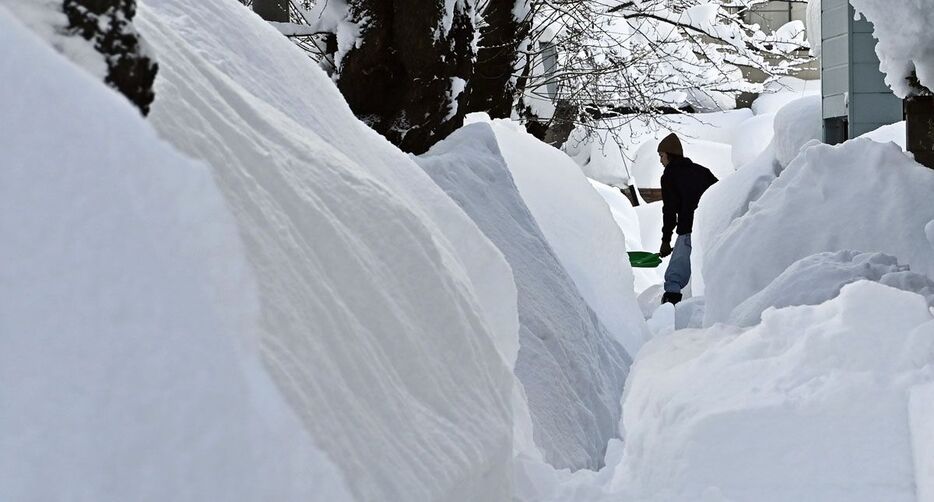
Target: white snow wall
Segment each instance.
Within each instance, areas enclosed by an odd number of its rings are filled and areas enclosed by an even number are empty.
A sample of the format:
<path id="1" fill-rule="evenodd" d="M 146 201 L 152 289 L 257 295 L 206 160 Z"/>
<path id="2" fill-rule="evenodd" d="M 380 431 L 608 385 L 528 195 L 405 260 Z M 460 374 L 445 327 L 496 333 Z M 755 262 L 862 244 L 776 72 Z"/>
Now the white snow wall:
<path id="1" fill-rule="evenodd" d="M 162 136 L 187 153 L 210 164 L 219 187 L 232 210 L 257 279 L 262 320 L 261 339 L 266 364 L 317 443 L 340 468 L 358 500 L 503 500 L 509 498 L 512 445 L 511 393 L 514 379 L 510 371 L 518 349 L 515 287 L 509 267 L 497 249 L 412 160 L 357 120 L 325 74 L 299 49 L 247 9 L 232 0 L 151 0 L 142 2 L 137 24 L 159 59 L 160 70 L 150 119 Z"/>
<path id="2" fill-rule="evenodd" d="M 0 237 L 0 501 L 121 501 L 350 500 L 339 474 L 315 446 L 263 369 L 255 339 L 258 316 L 255 287 L 232 219 L 206 165 L 187 159 L 161 140 L 126 99 L 63 57 L 0 6 Z"/>
<path id="3" fill-rule="evenodd" d="M 934 174 L 916 163 L 895 144 L 880 144 L 861 137 L 838 146 L 814 145 L 804 149 L 741 215 L 721 227 L 715 238 L 708 247 L 703 272 L 706 288 L 705 326 L 727 321 L 733 309 L 766 287 L 796 261 L 817 253 L 846 249 L 889 254 L 918 273 L 934 277 L 934 255 L 924 229 L 934 218 L 934 205 L 924 203 L 934 191 Z M 769 179 L 763 176 L 753 186 L 752 193 L 758 192 Z M 707 222 L 707 210 L 703 208 L 700 221 Z M 731 190 L 745 187 L 725 184 Z M 743 191 L 737 190 L 731 195 L 742 195 Z"/>
<path id="4" fill-rule="evenodd" d="M 621 413 L 620 401 L 631 358 L 620 344 L 616 342 L 584 299 L 552 249 L 519 193 L 490 124 L 477 122 L 460 129 L 418 159 L 420 165 L 472 218 L 505 255 L 513 271 L 519 294 L 520 348 L 516 371 L 527 395 L 533 423 L 533 435 L 546 460 L 556 468 L 601 468 L 608 440 L 619 436 L 618 425 Z"/>

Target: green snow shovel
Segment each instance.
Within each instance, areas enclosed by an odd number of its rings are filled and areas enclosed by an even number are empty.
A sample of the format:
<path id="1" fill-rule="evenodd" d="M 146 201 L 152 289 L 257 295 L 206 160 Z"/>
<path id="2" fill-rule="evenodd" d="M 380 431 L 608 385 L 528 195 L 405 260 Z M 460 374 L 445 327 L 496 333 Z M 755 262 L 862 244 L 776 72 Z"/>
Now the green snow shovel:
<path id="1" fill-rule="evenodd" d="M 629 260 L 632 267 L 641 268 L 656 268 L 663 262 L 657 253 L 653 253 L 641 251 L 631 251 L 633 252 L 628 252 Z"/>

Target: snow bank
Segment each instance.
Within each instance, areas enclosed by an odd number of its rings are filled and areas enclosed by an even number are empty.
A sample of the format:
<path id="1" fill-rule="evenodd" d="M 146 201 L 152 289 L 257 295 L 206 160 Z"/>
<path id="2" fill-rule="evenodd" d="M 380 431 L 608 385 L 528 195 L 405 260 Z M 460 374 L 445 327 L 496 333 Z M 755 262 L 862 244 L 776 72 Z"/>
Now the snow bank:
<path id="1" fill-rule="evenodd" d="M 922 404 L 919 384 L 934 381 L 934 320 L 923 297 L 863 280 L 844 287 L 838 298 L 818 306 L 793 307 L 765 312 L 761 325 L 747 330 L 721 325 L 705 330 L 680 331 L 648 342 L 633 367 L 624 404 L 625 452 L 611 487 L 622 492 L 614 500 L 753 500 L 766 502 L 791 500 L 916 501 L 915 480 L 930 480 L 930 464 L 923 454 L 913 463 L 911 447 L 930 445 L 929 406 Z"/>
<path id="2" fill-rule="evenodd" d="M 915 472 L 915 483 L 917 490 L 918 502 L 929 502 L 934 500 L 934 458 L 929 453 L 934 450 L 934 429 L 931 425 L 934 421 L 934 383 L 929 383 L 911 388 L 909 404 L 910 423 Z"/>
<path id="3" fill-rule="evenodd" d="M 707 271 L 704 264 L 708 250 L 714 249 L 717 242 L 722 239 L 731 223 L 747 212 L 750 205 L 760 197 L 783 170 L 789 161 L 809 142 L 817 140 L 822 136 L 819 98 L 807 96 L 793 101 L 780 110 L 775 116 L 772 142 L 753 160 L 744 165 L 736 174 L 721 180 L 705 193 L 696 212 L 692 240 L 692 290 L 695 295 L 705 295 Z"/>
<path id="4" fill-rule="evenodd" d="M 804 80 L 794 77 L 785 76 L 766 84 L 764 92 L 752 103 L 752 110 L 755 115 L 760 115 L 772 113 L 776 113 L 789 103 L 802 98 L 821 94 L 821 80 Z"/>
<path id="5" fill-rule="evenodd" d="M 601 197 L 607 205 L 610 210 L 610 212 L 623 234 L 627 250 L 639 250 L 643 249 L 641 240 L 640 225 L 638 215 L 628 198 L 616 187 L 609 186 L 594 180 L 589 179 L 590 184 Z"/>
<path id="6" fill-rule="evenodd" d="M 476 123 L 460 129 L 418 159 L 421 166 L 471 217 L 504 254 L 512 268 L 519 294 L 520 348 L 516 372 L 525 389 L 532 417 L 534 438 L 549 463 L 560 468 L 599 468 L 602 464 L 607 441 L 619 436 L 620 401 L 631 358 L 609 333 L 581 296 L 523 201 L 502 155 L 491 125 L 487 123 Z"/>
<path id="7" fill-rule="evenodd" d="M 538 140 L 519 128 L 516 123 L 506 120 L 497 120 L 490 122 L 503 156 L 522 197 L 552 249 L 586 301 L 613 336 L 631 354 L 636 353 L 646 338 L 647 332 L 633 292 L 633 275 L 626 253 L 625 238 L 613 219 L 607 206 L 570 158 L 562 152 Z"/>
<path id="8" fill-rule="evenodd" d="M 934 188 L 934 173 L 921 167 L 894 145 L 884 145 L 864 139 L 856 139 L 837 147 L 817 145 L 806 150 L 789 165 L 758 200 L 750 204 L 747 212 L 724 227 L 723 221 L 705 226 L 703 275 L 706 286 L 707 308 L 705 325 L 725 320 L 736 306 L 765 287 L 795 261 L 815 253 L 843 249 L 856 249 L 868 252 L 882 252 L 895 256 L 914 271 L 934 277 L 934 254 L 925 234 L 925 226 L 934 219 L 934 206 L 927 203 Z M 705 195 L 698 220 L 713 219 L 712 214 L 704 207 Z M 712 197 L 718 194 L 716 185 L 708 194 Z M 718 210 L 726 214 L 724 203 Z"/>
<path id="9" fill-rule="evenodd" d="M 893 3 L 885 0 L 852 0 L 853 7 L 873 24 L 873 35 L 878 41 L 876 45 L 876 52 L 879 58 L 881 71 L 886 74 L 885 80 L 888 86 L 901 98 L 905 98 L 914 93 L 907 80 L 914 71 L 921 84 L 929 88 L 934 88 L 934 31 L 930 30 L 934 23 L 934 13 L 929 2 L 918 0 Z"/>
<path id="10" fill-rule="evenodd" d="M 162 141 L 125 99 L 57 54 L 0 5 L 0 60 L 3 66 L 0 190 L 0 264 L 0 347 L 0 499 L 15 500 L 350 500 L 338 471 L 314 445 L 262 368 L 255 338 L 258 315 L 256 291 L 233 219 L 205 165 L 186 159 Z"/>
<path id="11" fill-rule="evenodd" d="M 632 115 L 602 121 L 598 131 L 589 131 L 582 127 L 575 129 L 562 149 L 578 163 L 588 177 L 613 186 L 630 186 L 634 181 L 641 187 L 658 187 L 651 184 L 653 179 L 660 178 L 660 168 L 657 156 L 646 155 L 641 166 L 648 167 L 648 172 L 634 178 L 636 174 L 635 163 L 640 149 L 654 155 L 659 140 L 671 132 L 675 132 L 684 140 L 698 142 L 697 152 L 688 151 L 690 155 L 701 156 L 711 164 L 710 169 L 733 169 L 729 162 L 730 154 L 721 150 L 729 146 L 737 126 L 754 115 L 748 108 L 720 112 L 664 115 L 656 120 Z M 653 142 L 655 146 L 646 146 L 646 142 Z M 725 154 L 726 162 L 722 161 Z"/>
<path id="12" fill-rule="evenodd" d="M 508 263 L 468 217 L 409 158 L 355 118 L 329 79 L 303 52 L 247 9 L 230 1 L 150 0 L 141 5 L 137 24 L 161 60 L 156 99 L 150 119 L 162 136 L 193 157 L 207 161 L 234 216 L 258 284 L 264 362 L 315 440 L 352 483 L 350 487 L 357 500 L 491 500 L 509 497 L 512 447 L 512 366 L 518 350 L 515 287 Z"/>
<path id="13" fill-rule="evenodd" d="M 601 183 L 593 180 L 589 180 L 592 186 L 607 204 L 615 221 L 622 231 L 625 238 L 626 249 L 632 251 L 656 251 L 660 243 L 660 219 L 657 225 L 654 220 L 649 224 L 659 227 L 658 238 L 650 241 L 643 241 L 642 237 L 643 233 L 640 218 L 640 213 L 632 205 L 629 199 L 616 188 Z M 663 282 L 664 268 L 661 266 L 653 269 L 643 268 L 633 268 L 634 284 L 634 290 L 637 295 L 654 285 Z"/>
<path id="14" fill-rule="evenodd" d="M 774 114 L 757 115 L 743 122 L 737 129 L 736 133 L 731 142 L 731 158 L 733 165 L 737 170 L 756 159 L 771 143 L 774 135 Z"/>
<path id="15" fill-rule="evenodd" d="M 891 142 L 896 144 L 906 151 L 907 138 L 906 133 L 906 121 L 901 121 L 888 125 L 882 126 L 872 131 L 865 133 L 860 136 L 881 143 L 887 143 Z"/>
<path id="16" fill-rule="evenodd" d="M 719 179 L 727 178 L 735 172 L 732 160 L 732 149 L 729 144 L 682 137 L 681 141 L 684 151 L 684 155 L 696 163 L 708 168 Z M 637 186 L 644 188 L 660 188 L 664 168 L 660 162 L 657 150 L 661 139 L 652 139 L 643 143 L 636 153 L 633 170 Z"/>
<path id="17" fill-rule="evenodd" d="M 573 158 L 587 177 L 608 185 L 618 187 L 627 187 L 633 184 L 631 169 L 623 159 L 623 154 L 620 146 L 608 131 L 590 131 L 589 136 L 584 128 L 574 130 L 569 138 L 561 147 L 563 151 Z"/>
<path id="18" fill-rule="evenodd" d="M 762 312 L 769 308 L 780 308 L 799 305 L 818 305 L 836 297 L 845 285 L 861 280 L 869 280 L 928 296 L 934 301 L 934 283 L 925 276 L 908 271 L 907 267 L 899 265 L 896 258 L 882 253 L 861 253 L 854 250 L 820 253 L 804 258 L 794 263 L 766 287 L 736 307 L 732 312 L 727 322 L 732 325 L 744 327 L 754 326 L 760 322 Z"/>
<path id="19" fill-rule="evenodd" d="M 787 166 L 798 154 L 803 146 L 811 140 L 821 140 L 823 123 L 821 111 L 822 97 L 814 95 L 801 98 L 787 104 L 776 113 L 773 127 L 774 129 L 773 142 L 776 158 L 780 165 Z"/>

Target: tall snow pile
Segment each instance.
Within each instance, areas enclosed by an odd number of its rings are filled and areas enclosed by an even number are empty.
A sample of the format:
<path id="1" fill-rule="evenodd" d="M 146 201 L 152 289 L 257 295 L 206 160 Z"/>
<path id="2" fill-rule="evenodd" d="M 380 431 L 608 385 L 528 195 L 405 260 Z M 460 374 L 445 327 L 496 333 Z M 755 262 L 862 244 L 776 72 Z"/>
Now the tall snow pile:
<path id="1" fill-rule="evenodd" d="M 821 139 L 821 135 L 820 96 L 807 96 L 788 102 L 779 109 L 774 118 L 772 139 L 766 148 L 753 160 L 742 166 L 735 174 L 716 183 L 704 195 L 695 214 L 693 240 L 691 288 L 695 295 L 702 295 L 706 293 L 707 275 L 706 262 L 715 260 L 726 266 L 719 257 L 712 254 L 717 242 L 724 238 L 727 230 L 733 222 L 748 211 L 751 204 L 760 198 L 789 163 L 808 142 Z"/>
<path id="2" fill-rule="evenodd" d="M 633 274 L 626 253 L 625 237 L 613 218 L 605 202 L 595 191 L 571 159 L 559 150 L 546 145 L 529 134 L 517 123 L 507 120 L 495 120 L 490 123 L 504 158 L 520 194 L 555 254 L 576 285 L 582 296 L 614 337 L 631 354 L 635 354 L 647 338 L 647 331 L 638 309 L 633 290 Z"/>
<path id="3" fill-rule="evenodd" d="M 625 451 L 611 487 L 636 500 L 679 501 L 683 500 L 830 501 L 916 501 L 916 486 L 931 488 L 930 456 L 932 408 L 921 400 L 928 396 L 934 376 L 934 318 L 923 296 L 863 280 L 844 287 L 837 298 L 817 306 L 802 306 L 766 311 L 760 324 L 747 330 L 721 324 L 705 330 L 680 331 L 648 342 L 633 366 L 624 407 Z"/>
<path id="4" fill-rule="evenodd" d="M 917 93 L 918 89 L 913 89 L 909 82 L 909 77 L 916 76 L 920 84 L 930 89 L 934 89 L 934 32 L 931 28 L 934 24 L 934 10 L 928 1 L 917 0 L 894 2 L 883 0 L 850 0 L 857 13 L 864 15 L 873 25 L 873 36 L 878 40 L 876 51 L 880 61 L 880 68 L 886 75 L 885 79 L 888 86 L 901 98 Z"/>
<path id="5" fill-rule="evenodd" d="M 188 159 L 163 142 L 127 101 L 59 55 L 0 5 L 0 56 L 4 78 L 0 101 L 5 126 L 0 137 L 0 221 L 2 277 L 0 295 L 0 500 L 151 500 L 350 500 L 338 471 L 316 447 L 262 367 L 255 337 L 259 318 L 256 289 L 232 217 L 206 166 Z"/>
<path id="6" fill-rule="evenodd" d="M 616 188 L 606 185 L 594 180 L 589 180 L 594 189 L 603 199 L 609 208 L 613 218 L 624 234 L 626 249 L 636 251 L 647 250 L 656 248 L 660 242 L 661 234 L 661 209 L 657 208 L 659 221 L 639 212 L 658 204 L 647 205 L 643 204 L 638 207 L 633 207 L 631 201 Z M 634 291 L 638 294 L 653 286 L 663 283 L 664 265 L 656 268 L 633 268 L 634 284 Z M 655 230 L 657 237 L 644 238 L 642 233 L 648 233 Z"/>
<path id="7" fill-rule="evenodd" d="M 513 365 L 518 347 L 515 287 L 510 269 L 499 251 L 411 159 L 357 120 L 325 74 L 299 49 L 247 9 L 231 1 L 152 0 L 142 4 L 136 22 L 161 61 L 151 121 L 162 136 L 188 154 L 208 163 L 234 216 L 258 284 L 261 321 L 259 329 L 265 364 L 317 444 L 326 452 L 347 479 L 356 500 L 494 500 L 509 497 L 512 448 Z"/>
<path id="8" fill-rule="evenodd" d="M 743 214 L 723 228 L 719 240 L 708 240 L 703 274 L 706 285 L 707 307 L 705 325 L 726 320 L 735 307 L 765 287 L 795 261 L 818 252 L 851 249 L 867 252 L 882 252 L 894 256 L 913 271 L 934 277 L 934 250 L 926 237 L 925 228 L 934 218 L 934 205 L 928 203 L 934 186 L 934 172 L 920 167 L 895 144 L 880 144 L 867 139 L 856 139 L 839 146 L 815 145 L 802 152 Z"/>
<path id="9" fill-rule="evenodd" d="M 520 348 L 516 372 L 525 389 L 533 422 L 534 440 L 544 454 L 544 459 L 558 468 L 601 468 L 607 442 L 619 435 L 620 401 L 631 358 L 609 333 L 602 322 L 584 300 L 523 200 L 510 172 L 491 123 L 474 123 L 459 130 L 418 159 L 421 166 L 472 218 L 505 255 L 512 268 L 519 294 Z M 550 147 L 541 142 L 521 145 L 529 155 Z M 514 137 L 506 135 L 502 140 L 515 141 Z"/>

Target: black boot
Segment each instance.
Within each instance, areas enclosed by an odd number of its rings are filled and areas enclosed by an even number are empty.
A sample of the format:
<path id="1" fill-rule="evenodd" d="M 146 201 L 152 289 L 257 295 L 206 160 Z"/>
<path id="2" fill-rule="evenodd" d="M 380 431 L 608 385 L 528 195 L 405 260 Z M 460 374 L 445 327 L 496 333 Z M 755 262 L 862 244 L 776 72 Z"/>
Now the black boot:
<path id="1" fill-rule="evenodd" d="M 675 304 L 679 303 L 682 299 L 682 293 L 664 292 L 662 299 L 662 304 L 667 303 Z"/>

